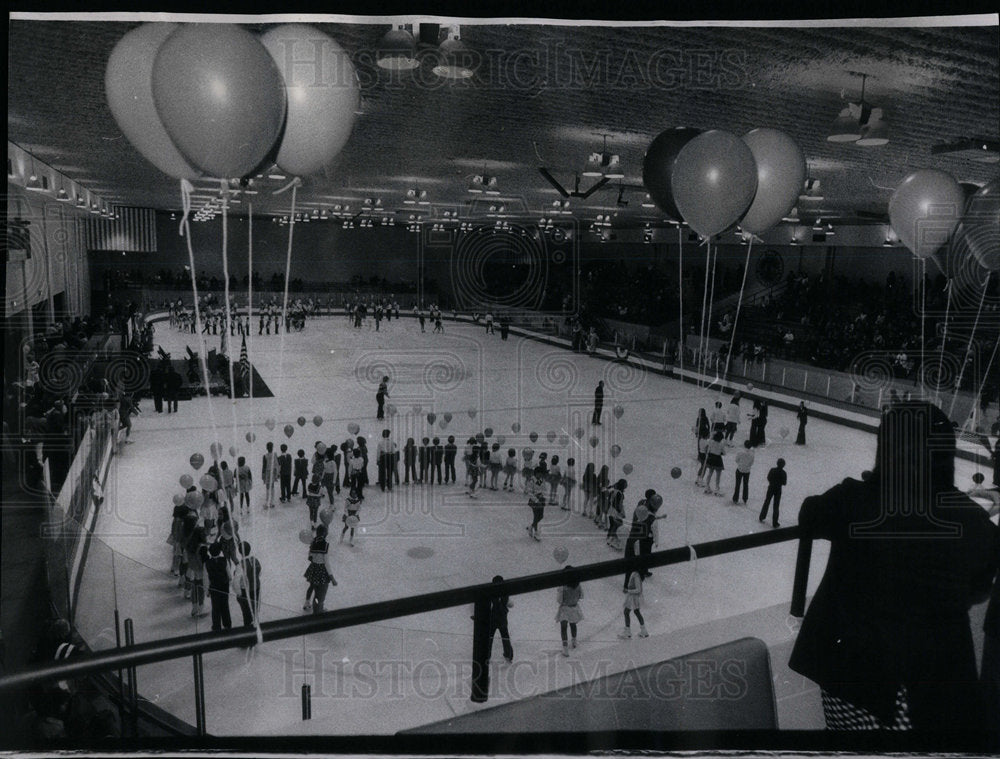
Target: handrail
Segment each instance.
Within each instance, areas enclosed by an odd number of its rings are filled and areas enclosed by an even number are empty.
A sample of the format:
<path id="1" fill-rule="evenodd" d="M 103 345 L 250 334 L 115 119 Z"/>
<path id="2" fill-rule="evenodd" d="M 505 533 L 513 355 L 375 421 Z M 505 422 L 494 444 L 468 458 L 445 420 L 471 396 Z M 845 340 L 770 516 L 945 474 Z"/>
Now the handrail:
<path id="1" fill-rule="evenodd" d="M 272 641 L 313 634 L 474 603 L 478 610 L 491 598 L 524 594 L 562 586 L 571 581 L 583 582 L 621 574 L 630 569 L 660 567 L 794 540 L 802 536 L 798 525 L 750 535 L 743 535 L 663 550 L 643 556 L 616 559 L 583 566 L 530 575 L 497 583 L 486 583 L 368 604 L 301 617 L 293 617 L 260 624 L 263 641 Z M 57 663 L 44 664 L 0 678 L 0 693 L 56 680 L 71 679 L 252 644 L 256 641 L 256 632 L 253 628 L 194 634 L 134 645 L 92 654 L 85 654 Z M 802 597 L 792 599 L 792 612 L 804 608 L 806 584 L 801 565 L 804 553 L 808 564 L 808 551 L 800 546 L 794 593 Z"/>

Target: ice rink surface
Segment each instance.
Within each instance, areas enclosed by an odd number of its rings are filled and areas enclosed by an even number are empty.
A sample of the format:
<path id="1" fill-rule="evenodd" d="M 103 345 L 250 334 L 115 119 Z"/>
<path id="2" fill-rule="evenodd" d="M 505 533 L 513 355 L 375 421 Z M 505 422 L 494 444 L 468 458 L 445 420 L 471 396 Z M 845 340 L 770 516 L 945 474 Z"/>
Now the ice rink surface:
<path id="1" fill-rule="evenodd" d="M 733 449 L 727 457 L 720 498 L 696 488 L 693 425 L 700 406 L 710 410 L 720 394 L 634 367 L 578 354 L 512 334 L 506 342 L 474 325 L 445 322 L 443 334 L 422 333 L 415 319 L 383 323 L 381 331 L 352 328 L 343 316 L 308 321 L 304 332 L 251 338 L 251 361 L 275 396 L 264 399 L 197 398 L 180 404 L 179 414 L 157 414 L 147 399 L 133 425 L 132 440 L 113 460 L 80 594 L 80 628 L 99 648 L 112 645 L 115 591 L 121 618 L 133 618 L 137 642 L 207 631 L 211 617 L 194 618 L 170 570 L 171 496 L 183 492 L 178 477 L 194 472 L 188 460 L 197 451 L 207 459 L 213 439 L 245 456 L 255 477 L 251 515 L 238 517 L 241 532 L 262 564 L 262 622 L 302 614 L 307 549 L 297 535 L 310 524 L 302 496 L 264 512 L 260 473 L 265 442 L 311 453 L 316 440 L 338 445 L 349 437 L 348 424 L 357 423 L 371 450 L 370 477 L 354 547 L 336 543 L 346 490 L 336 500 L 337 515 L 331 526 L 334 574 L 339 584 L 327 594 L 327 610 L 368 603 L 556 569 L 553 549 L 565 545 L 572 565 L 619 557 L 591 521 L 579 515 L 579 490 L 571 513 L 549 505 L 536 543 L 525 530 L 532 517 L 519 483 L 515 493 L 481 491 L 475 501 L 464 494 L 461 460 L 458 486 L 405 485 L 380 493 L 374 451 L 384 427 L 401 447 L 408 437 L 455 435 L 460 451 L 466 438 L 490 427 L 501 446 L 575 458 L 579 478 L 587 462 L 610 465 L 612 480 L 625 475 L 627 515 L 648 487 L 662 494 L 667 519 L 659 523 L 659 549 L 772 529 L 757 520 L 769 469 L 780 456 L 787 460 L 788 483 L 782 499 L 780 524 L 794 525 L 802 499 L 872 467 L 875 451 L 874 435 L 813 418 L 807 426 L 807 446 L 793 445 L 797 425 L 792 411 L 770 409 L 766 446 L 756 450 L 748 507 L 732 505 Z M 471 608 L 464 607 L 205 656 L 208 730 L 215 735 L 389 733 L 469 711 L 469 663 L 472 645 Z M 652 638 L 621 642 L 622 577 L 585 583 L 579 648 L 562 658 L 554 591 L 516 597 L 509 616 L 516 662 L 506 665 L 495 640 L 490 704 L 524 696 L 752 634 L 763 617 L 775 617 L 791 642 L 797 622 L 788 616 L 796 543 L 785 544 L 658 569 L 645 584 L 643 612 Z M 189 660 L 139 667 L 141 695 L 193 724 L 194 703 Z M 156 343 L 175 356 L 202 349 L 199 339 L 157 323 Z M 375 392 L 381 376 L 388 375 L 392 414 L 377 422 Z M 304 679 L 313 686 L 313 719 L 301 721 L 299 690 Z M 827 544 L 817 543 L 809 582 L 812 593 L 826 564 Z M 595 385 L 605 381 L 603 425 L 590 425 Z M 958 462 L 958 484 L 966 488 L 975 465 Z M 749 402 L 744 399 L 737 445 L 747 437 Z M 230 605 L 235 625 L 242 622 L 235 598 Z M 785 662 L 772 662 L 788 678 Z"/>

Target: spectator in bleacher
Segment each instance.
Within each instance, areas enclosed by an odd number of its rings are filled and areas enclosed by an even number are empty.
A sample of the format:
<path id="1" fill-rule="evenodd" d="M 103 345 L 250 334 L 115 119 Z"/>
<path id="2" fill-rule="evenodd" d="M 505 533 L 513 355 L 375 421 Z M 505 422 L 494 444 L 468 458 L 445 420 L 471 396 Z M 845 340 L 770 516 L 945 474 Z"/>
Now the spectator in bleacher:
<path id="1" fill-rule="evenodd" d="M 805 616 L 789 663 L 791 668 L 820 685 L 828 729 L 979 730 L 985 722 L 968 613 L 971 605 L 986 599 L 997 565 L 996 530 L 982 508 L 954 488 L 955 432 L 945 414 L 928 402 L 891 407 L 883 416 L 878 430 L 875 469 L 866 482 L 848 478 L 823 494 L 805 499 L 799 512 L 799 525 L 806 537 L 831 541 L 825 574 Z"/>

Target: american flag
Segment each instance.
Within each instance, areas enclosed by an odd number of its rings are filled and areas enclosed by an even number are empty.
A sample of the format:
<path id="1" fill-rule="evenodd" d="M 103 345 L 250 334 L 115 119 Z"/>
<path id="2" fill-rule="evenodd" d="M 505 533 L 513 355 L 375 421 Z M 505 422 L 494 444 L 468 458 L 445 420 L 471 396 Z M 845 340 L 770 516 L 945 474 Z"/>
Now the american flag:
<path id="1" fill-rule="evenodd" d="M 242 340 L 240 355 L 240 372 L 244 385 L 248 385 L 250 378 L 251 370 L 250 361 L 249 363 L 245 334 Z"/>

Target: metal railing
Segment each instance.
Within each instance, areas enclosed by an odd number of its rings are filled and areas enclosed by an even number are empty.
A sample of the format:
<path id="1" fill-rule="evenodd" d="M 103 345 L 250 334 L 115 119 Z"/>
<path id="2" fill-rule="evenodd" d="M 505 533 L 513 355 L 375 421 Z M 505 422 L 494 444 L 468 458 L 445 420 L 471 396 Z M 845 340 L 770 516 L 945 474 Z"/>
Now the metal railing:
<path id="1" fill-rule="evenodd" d="M 489 693 L 490 621 L 490 601 L 498 597 L 519 595 L 622 574 L 627 571 L 667 566 L 800 539 L 796 563 L 790 614 L 801 618 L 804 613 L 812 540 L 801 536 L 799 527 L 793 526 L 750 535 L 743 535 L 655 552 L 647 555 L 610 560 L 584 566 L 525 576 L 496 583 L 486 583 L 353 607 L 306 616 L 282 619 L 260 624 L 260 633 L 264 643 L 473 604 L 472 701 L 485 703 Z M 130 702 L 134 720 L 138 699 L 135 673 L 138 666 L 188 657 L 192 658 L 197 734 L 206 735 L 206 702 L 204 688 L 203 656 L 207 653 L 255 644 L 258 634 L 253 628 L 195 634 L 136 644 L 129 635 L 132 620 L 125 620 L 126 646 L 97 653 L 86 654 L 56 663 L 41 665 L 0 678 L 0 692 L 20 691 L 53 681 L 74 679 L 125 670 L 129 673 L 127 698 Z M 310 708 L 307 692 L 303 691 L 303 717 Z"/>

